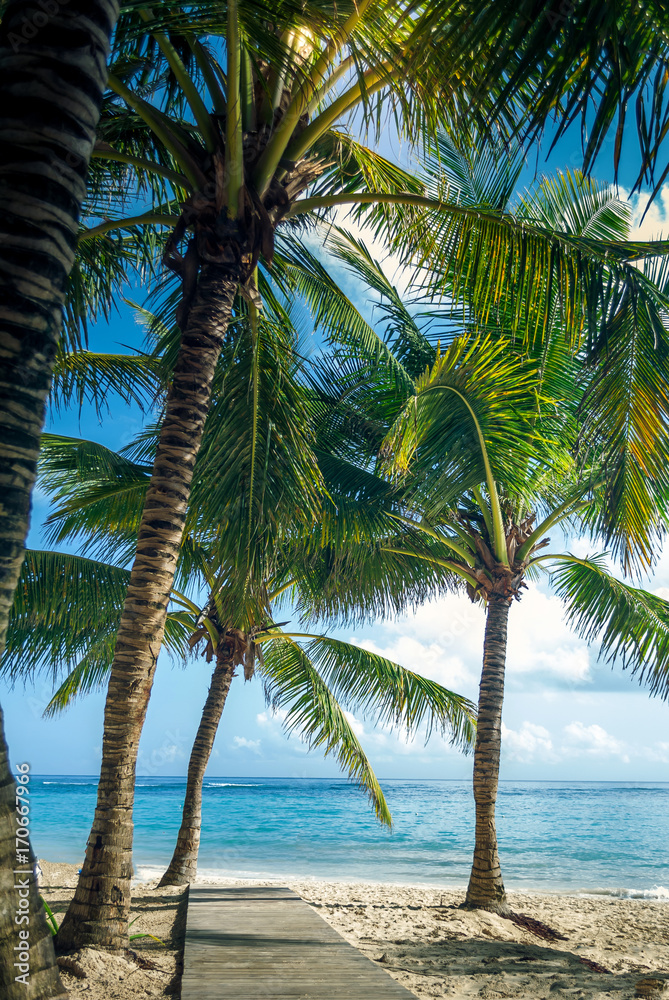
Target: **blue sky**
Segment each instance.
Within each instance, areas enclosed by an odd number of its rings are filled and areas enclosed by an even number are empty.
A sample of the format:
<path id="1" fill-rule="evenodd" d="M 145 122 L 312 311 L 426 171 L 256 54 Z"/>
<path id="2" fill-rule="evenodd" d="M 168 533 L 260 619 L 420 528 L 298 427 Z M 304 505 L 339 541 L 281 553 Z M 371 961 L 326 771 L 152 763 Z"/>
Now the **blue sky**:
<path id="1" fill-rule="evenodd" d="M 502 779 L 667 780 L 669 759 L 669 706 L 645 693 L 619 669 L 598 662 L 596 651 L 574 636 L 563 622 L 560 604 L 545 583 L 533 584 L 511 613 Z M 338 634 L 385 654 L 475 700 L 481 656 L 484 614 L 465 598 L 452 595 L 419 608 L 411 615 Z M 36 773 L 96 773 L 99 767 L 104 695 L 100 692 L 77 704 L 58 719 L 44 720 L 41 714 L 52 690 L 47 680 L 38 680 L 35 686 L 10 690 L 0 681 L 0 692 L 12 762 L 28 760 Z M 260 684 L 237 678 L 232 685 L 208 774 L 225 776 L 333 776 L 337 766 L 283 733 L 281 716 L 272 715 L 265 705 Z M 184 775 L 191 743 L 208 688 L 209 666 L 197 658 L 186 670 L 173 666 L 163 654 L 160 660 L 140 750 L 138 774 Z M 468 777 L 472 763 L 437 736 L 426 747 L 420 738 L 410 742 L 369 720 L 352 719 L 379 777 Z M 124 446 L 143 426 L 139 409 L 113 404 L 101 423 L 90 411 L 49 417 L 48 430 L 93 438 L 115 449 Z M 121 345 L 141 345 L 142 331 L 125 305 L 111 324 L 100 324 L 90 332 L 92 348 L 122 351 Z M 647 238 L 667 230 L 667 195 L 654 205 L 635 235 Z M 572 139 L 564 140 L 550 158 L 548 168 L 579 166 L 580 155 Z M 669 546 L 647 587 L 669 598 Z M 40 527 L 47 508 L 38 492 L 35 498 L 30 544 L 41 548 Z M 601 180 L 612 174 L 608 148 L 594 171 Z M 621 184 L 630 184 L 635 163 L 631 157 L 621 171 Z M 570 538 L 568 545 L 582 555 L 593 550 L 590 544 Z M 640 218 L 645 199 L 637 197 L 632 202 L 636 222 Z M 530 183 L 536 166 L 533 160 L 522 179 Z M 538 172 L 548 169 L 540 158 Z"/>

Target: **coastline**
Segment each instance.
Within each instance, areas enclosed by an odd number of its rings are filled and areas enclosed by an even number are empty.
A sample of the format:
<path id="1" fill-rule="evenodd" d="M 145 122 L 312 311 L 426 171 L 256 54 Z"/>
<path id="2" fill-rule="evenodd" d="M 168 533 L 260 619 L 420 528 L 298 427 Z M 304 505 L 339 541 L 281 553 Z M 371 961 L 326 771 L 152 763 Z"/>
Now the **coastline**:
<path id="1" fill-rule="evenodd" d="M 474 822 L 471 781 L 393 779 L 385 789 L 395 822 L 391 831 L 380 827 L 359 790 L 346 781 L 325 779 L 208 779 L 203 790 L 204 821 L 199 854 L 200 873 L 225 878 L 296 880 L 303 876 L 327 881 L 387 883 L 460 889 L 466 886 L 471 866 Z M 499 794 L 498 834 L 505 880 L 508 891 L 653 897 L 661 886 L 669 898 L 669 868 L 666 849 L 669 826 L 669 783 L 640 786 L 623 783 L 505 782 Z M 97 782 L 90 777 L 51 776 L 33 781 L 31 818 L 34 848 L 40 855 L 78 863 L 88 836 L 95 808 Z M 135 801 L 133 853 L 137 872 L 161 874 L 173 854 L 185 790 L 185 778 L 140 778 Z"/>
<path id="2" fill-rule="evenodd" d="M 333 885 L 385 887 L 443 892 L 466 893 L 466 882 L 456 883 L 420 881 L 407 881 L 339 876 L 322 877 L 302 874 L 298 872 L 273 874 L 262 871 L 257 872 L 238 870 L 209 869 L 203 866 L 198 868 L 197 882 L 236 885 L 288 885 L 299 884 L 304 886 L 327 883 Z M 519 888 L 505 881 L 508 893 L 520 897 L 560 897 L 565 896 L 577 898 L 637 900 L 653 902 L 669 903 L 669 888 L 657 885 L 649 889 L 615 888 L 602 888 L 586 887 L 579 889 L 564 886 L 552 888 L 545 886 Z M 149 884 L 161 878 L 165 866 L 140 864 L 135 866 L 134 885 Z"/>
<path id="3" fill-rule="evenodd" d="M 509 920 L 490 913 L 459 909 L 465 891 L 420 885 L 277 878 L 267 879 L 209 878 L 205 876 L 197 881 L 233 885 L 283 884 L 295 890 L 349 942 L 422 1000 L 442 997 L 457 1000 L 478 996 L 492 1000 L 513 996 L 514 1000 L 558 1000 L 569 997 L 581 1000 L 605 1000 L 614 995 L 623 1000 L 634 997 L 636 983 L 647 976 L 665 980 L 669 992 L 669 908 L 664 901 L 547 893 L 509 892 L 511 909 L 541 921 L 563 935 L 567 940 L 545 940 Z M 131 943 L 134 953 L 156 965 L 158 969 L 143 969 L 130 960 L 85 956 L 87 979 L 79 979 L 64 970 L 63 978 L 74 1000 L 132 1000 L 136 997 L 164 996 L 166 986 L 175 985 L 185 910 L 183 889 L 156 889 L 156 880 L 134 882 L 132 911 L 139 919 L 132 929 L 159 936 L 168 947 L 163 948 L 149 937 Z M 77 866 L 43 862 L 42 892 L 49 903 L 64 906 L 76 883 Z"/>

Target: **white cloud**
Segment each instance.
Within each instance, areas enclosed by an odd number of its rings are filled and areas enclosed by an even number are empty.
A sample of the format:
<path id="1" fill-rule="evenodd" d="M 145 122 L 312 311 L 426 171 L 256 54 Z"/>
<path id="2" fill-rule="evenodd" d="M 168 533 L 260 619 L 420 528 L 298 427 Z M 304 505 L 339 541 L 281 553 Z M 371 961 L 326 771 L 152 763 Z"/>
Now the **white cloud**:
<path id="1" fill-rule="evenodd" d="M 251 740 L 244 737 L 234 736 L 233 741 L 233 749 L 247 749 L 256 754 L 261 755 L 261 740 Z"/>
<path id="2" fill-rule="evenodd" d="M 585 753 L 595 756 L 619 756 L 624 763 L 629 763 L 630 758 L 628 753 L 626 744 L 612 736 L 602 727 L 597 724 L 586 726 L 581 721 L 574 721 L 563 728 L 568 741 L 577 748 L 579 753 Z"/>
<path id="3" fill-rule="evenodd" d="M 475 697 L 481 668 L 485 622 L 484 610 L 463 596 L 451 594 L 429 602 L 393 622 L 384 622 L 377 627 L 373 638 L 358 639 L 354 637 L 349 640 L 373 652 L 383 655 L 456 691 Z M 587 645 L 570 631 L 563 619 L 563 604 L 555 595 L 547 594 L 534 583 L 530 583 L 520 602 L 512 604 L 509 617 L 507 675 L 517 688 L 535 681 L 543 686 L 583 684 L 590 680 L 591 657 Z"/>
<path id="4" fill-rule="evenodd" d="M 514 760 L 526 763 L 534 763 L 537 759 L 551 762 L 557 759 L 550 733 L 546 728 L 525 720 L 518 731 L 514 731 L 502 724 L 502 745 L 504 754 Z"/>
<path id="5" fill-rule="evenodd" d="M 366 727 L 365 723 L 357 718 L 353 713 L 345 710 L 344 714 L 355 735 L 362 744 L 367 746 L 384 747 L 388 744 L 388 734 L 392 731 L 390 726 L 384 725 L 378 725 L 370 731 Z"/>
<path id="6" fill-rule="evenodd" d="M 662 763 L 669 764 L 669 742 L 660 741 L 645 749 L 644 755 L 648 760 Z"/>
<path id="7" fill-rule="evenodd" d="M 256 721 L 259 726 L 266 728 L 272 727 L 276 728 L 281 726 L 285 720 L 288 714 L 287 710 L 283 709 L 272 709 L 274 710 L 260 712 L 256 716 Z"/>
<path id="8" fill-rule="evenodd" d="M 664 185 L 651 205 L 642 221 L 642 217 L 648 205 L 650 195 L 646 193 L 637 193 L 630 198 L 631 214 L 631 238 L 635 240 L 656 240 L 664 238 L 669 230 L 669 185 Z"/>
<path id="9" fill-rule="evenodd" d="M 369 651 L 385 657 L 405 667 L 457 691 L 476 682 L 478 678 L 478 670 L 470 668 L 461 657 L 451 655 L 439 642 L 422 642 L 410 635 L 404 635 L 382 646 L 371 640 L 357 640 L 353 638 L 351 642 Z"/>
<path id="10" fill-rule="evenodd" d="M 589 679 L 590 659 L 587 645 L 570 631 L 563 618 L 563 604 L 556 596 L 544 593 L 532 582 L 519 604 L 512 604 L 509 621 L 509 639 L 507 659 L 509 675 L 548 674 L 563 681 L 581 683 Z"/>
<path id="11" fill-rule="evenodd" d="M 348 640 L 372 652 L 378 653 L 452 689 L 462 692 L 468 688 L 472 694 L 479 678 L 485 620 L 482 608 L 473 605 L 466 597 L 450 594 L 425 604 L 393 621 L 381 622 L 375 629 L 373 638 L 360 639 L 353 637 Z"/>
<path id="12" fill-rule="evenodd" d="M 374 237 L 373 230 L 357 221 L 353 215 L 356 207 L 338 206 L 332 211 L 332 222 L 357 240 L 362 242 L 375 260 L 379 262 L 386 276 L 405 300 L 410 299 L 410 288 L 413 270 L 400 265 L 399 255 L 388 252 L 387 245 L 383 239 Z M 377 317 L 373 313 L 374 305 L 379 302 L 379 294 L 371 290 L 369 286 L 351 272 L 346 265 L 327 255 L 324 247 L 331 232 L 330 222 L 319 227 L 313 235 L 307 235 L 305 241 L 311 252 L 323 260 L 331 274 L 336 278 L 341 288 L 350 295 L 357 307 L 374 323 Z"/>
<path id="13" fill-rule="evenodd" d="M 516 731 L 502 724 L 502 747 L 504 756 L 510 760 L 526 764 L 547 763 L 553 764 L 575 758 L 618 758 L 622 763 L 629 764 L 632 757 L 669 762 L 669 743 L 657 743 L 650 747 L 637 746 L 633 747 L 613 736 L 598 724 L 585 725 L 582 721 L 574 721 L 563 727 L 562 738 L 556 739 L 545 726 L 525 720 Z"/>

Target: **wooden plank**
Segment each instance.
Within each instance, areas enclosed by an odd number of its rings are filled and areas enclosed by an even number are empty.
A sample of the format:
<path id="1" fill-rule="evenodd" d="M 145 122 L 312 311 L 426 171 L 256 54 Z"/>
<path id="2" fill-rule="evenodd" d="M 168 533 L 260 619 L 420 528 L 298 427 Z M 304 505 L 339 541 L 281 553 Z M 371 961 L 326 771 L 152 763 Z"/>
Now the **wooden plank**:
<path id="1" fill-rule="evenodd" d="M 414 996 L 342 938 L 339 934 L 295 893 L 285 887 L 227 887 L 206 885 L 190 887 L 185 942 L 182 1000 L 320 1000 L 415 1000 Z"/>

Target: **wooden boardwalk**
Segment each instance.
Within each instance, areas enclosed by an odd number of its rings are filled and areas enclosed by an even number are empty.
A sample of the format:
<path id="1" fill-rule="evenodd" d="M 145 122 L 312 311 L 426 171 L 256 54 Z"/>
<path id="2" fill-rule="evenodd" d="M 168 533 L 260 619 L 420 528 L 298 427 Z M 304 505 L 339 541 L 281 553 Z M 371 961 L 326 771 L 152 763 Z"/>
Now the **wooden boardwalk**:
<path id="1" fill-rule="evenodd" d="M 296 894 L 287 888 L 267 887 L 224 888 L 213 886 L 191 886 L 189 894 L 182 988 L 182 1000 L 330 1000 L 416 1000 L 413 995 L 349 944 Z"/>

